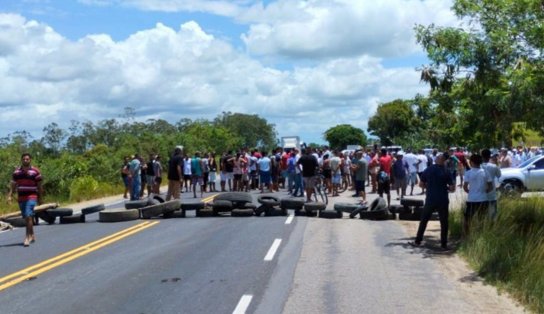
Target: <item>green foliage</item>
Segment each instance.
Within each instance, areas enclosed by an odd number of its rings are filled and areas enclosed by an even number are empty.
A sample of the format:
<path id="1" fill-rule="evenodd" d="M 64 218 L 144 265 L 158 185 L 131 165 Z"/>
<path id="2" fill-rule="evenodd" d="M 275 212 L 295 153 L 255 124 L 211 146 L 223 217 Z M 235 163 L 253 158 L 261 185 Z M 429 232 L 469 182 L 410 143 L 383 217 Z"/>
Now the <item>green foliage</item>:
<path id="1" fill-rule="evenodd" d="M 534 311 L 540 313 L 544 311 L 544 249 L 544 201 L 540 198 L 526 198 L 522 199 L 501 199 L 498 204 L 499 214 L 496 220 L 484 219 L 472 222 L 470 235 L 461 244 L 460 251 L 486 280 L 506 290 Z M 457 238 L 460 234 L 462 221 L 460 211 L 450 214 L 451 236 Z"/>
<path id="2" fill-rule="evenodd" d="M 364 131 L 351 125 L 346 124 L 343 124 L 330 128 L 324 132 L 324 139 L 329 142 L 329 147 L 333 149 L 337 149 L 341 150 L 346 148 L 347 145 L 360 145 L 364 147 L 367 143 L 367 139 Z"/>
<path id="3" fill-rule="evenodd" d="M 416 118 L 409 101 L 408 101 L 398 99 L 388 103 L 380 104 L 375 115 L 369 119 L 368 126 L 368 131 L 379 137 L 382 145 L 389 146 L 394 144 L 398 144 L 405 138 L 413 134 L 414 130 L 416 127 Z"/>
<path id="4" fill-rule="evenodd" d="M 543 96 L 540 90 L 544 81 L 544 38 L 543 34 L 544 16 L 541 0 L 456 0 L 453 7 L 455 13 L 461 18 L 469 19 L 473 26 L 469 30 L 450 27 L 424 26 L 420 25 L 416 26 L 416 38 L 426 51 L 431 64 L 421 70 L 421 80 L 428 83 L 431 89 L 430 100 L 436 104 L 440 112 L 460 123 L 452 128 L 442 119 L 435 121 L 434 127 L 453 131 L 458 138 L 465 139 L 468 145 L 481 146 L 489 146 L 512 145 L 512 122 L 525 121 L 529 127 L 544 134 L 544 128 L 541 122 L 544 118 Z"/>
<path id="5" fill-rule="evenodd" d="M 263 148 L 270 150 L 278 145 L 276 132 L 274 124 L 270 124 L 264 119 L 256 115 L 251 115 L 238 113 L 224 112 L 214 120 L 214 125 L 224 127 L 234 134 L 237 134 L 241 139 L 242 146 L 247 147 L 252 147 Z"/>
<path id="6" fill-rule="evenodd" d="M 70 188 L 70 195 L 69 200 L 73 202 L 78 202 L 108 195 L 120 191 L 119 188 L 108 183 L 99 182 L 90 176 L 85 176 L 74 179 Z"/>

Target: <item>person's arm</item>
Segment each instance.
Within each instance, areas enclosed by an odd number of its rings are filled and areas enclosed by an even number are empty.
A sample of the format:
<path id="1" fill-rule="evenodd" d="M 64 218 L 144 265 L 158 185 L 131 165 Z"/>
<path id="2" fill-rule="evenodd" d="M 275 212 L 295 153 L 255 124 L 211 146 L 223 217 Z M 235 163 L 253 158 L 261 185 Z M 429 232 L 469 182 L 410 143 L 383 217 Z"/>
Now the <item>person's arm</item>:
<path id="1" fill-rule="evenodd" d="M 15 181 L 11 181 L 9 187 L 9 189 L 7 197 L 8 204 L 11 204 L 12 200 L 12 195 L 16 190 L 17 186 Z"/>
<path id="2" fill-rule="evenodd" d="M 39 205 L 41 205 L 43 200 L 43 189 L 42 182 L 40 181 L 38 182 L 37 182 L 38 204 Z"/>
<path id="3" fill-rule="evenodd" d="M 469 189 L 468 186 L 469 186 L 468 182 L 465 181 L 463 184 L 463 190 L 467 193 L 469 193 Z"/>

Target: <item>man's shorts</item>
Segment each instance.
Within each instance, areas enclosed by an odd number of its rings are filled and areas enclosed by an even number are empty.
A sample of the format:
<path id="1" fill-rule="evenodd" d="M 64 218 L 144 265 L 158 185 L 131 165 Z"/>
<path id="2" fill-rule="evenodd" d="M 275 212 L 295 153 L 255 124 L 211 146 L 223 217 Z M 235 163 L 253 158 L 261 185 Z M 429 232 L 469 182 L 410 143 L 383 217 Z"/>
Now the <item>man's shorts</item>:
<path id="1" fill-rule="evenodd" d="M 342 175 L 339 173 L 338 173 L 332 176 L 332 183 L 335 184 L 340 184 L 341 182 Z"/>
<path id="2" fill-rule="evenodd" d="M 463 166 L 459 167 L 458 166 L 457 173 L 460 177 L 463 177 L 465 173 L 465 167 Z"/>
<path id="3" fill-rule="evenodd" d="M 233 178 L 233 172 L 225 172 L 226 179 L 228 180 L 232 180 Z"/>
<path id="4" fill-rule="evenodd" d="M 19 207 L 23 218 L 29 217 L 33 217 L 34 215 L 34 208 L 37 204 L 37 200 L 29 200 L 25 201 L 19 202 Z"/>
<path id="5" fill-rule="evenodd" d="M 313 189 L 315 185 L 315 177 L 303 177 L 303 181 L 305 189 Z"/>
<path id="6" fill-rule="evenodd" d="M 386 181 L 382 183 L 380 182 L 378 182 L 378 194 L 389 194 L 390 192 L 390 185 L 391 185 L 389 180 Z"/>
<path id="7" fill-rule="evenodd" d="M 130 183 L 130 178 L 128 176 L 124 176 L 123 178 L 122 176 L 123 182 L 125 187 L 127 188 L 129 187 L 131 182 Z"/>
<path id="8" fill-rule="evenodd" d="M 402 189 L 406 188 L 407 184 L 407 178 L 405 177 L 403 178 L 395 178 L 394 184 L 394 188 L 397 189 L 402 188 Z"/>
<path id="9" fill-rule="evenodd" d="M 355 189 L 358 195 L 361 192 L 365 192 L 365 181 L 363 180 L 355 180 Z"/>
<path id="10" fill-rule="evenodd" d="M 148 186 L 150 186 L 154 185 L 155 179 L 154 181 L 155 176 L 146 175 L 146 182 Z"/>
<path id="11" fill-rule="evenodd" d="M 464 217 L 466 218 L 470 218 L 474 216 L 475 215 L 487 214 L 488 208 L 488 203 L 487 201 L 483 202 L 470 202 L 466 201 L 466 207 L 464 211 Z"/>
<path id="12" fill-rule="evenodd" d="M 234 174 L 233 177 L 234 175 L 234 180 L 240 181 L 242 178 L 242 174 Z"/>
<path id="13" fill-rule="evenodd" d="M 193 185 L 200 184 L 198 185 L 203 185 L 203 178 L 202 176 L 192 175 L 191 177 L 191 181 Z"/>
<path id="14" fill-rule="evenodd" d="M 159 186 L 162 182 L 162 177 L 154 177 L 154 181 L 156 185 L 157 183 Z"/>
<path id="15" fill-rule="evenodd" d="M 192 179 L 192 175 L 185 175 L 183 176 L 185 181 L 191 180 Z"/>
<path id="16" fill-rule="evenodd" d="M 270 184 L 271 182 L 271 176 L 270 171 L 260 171 L 260 179 L 262 184 Z"/>
<path id="17" fill-rule="evenodd" d="M 413 172 L 411 172 L 410 174 L 409 172 L 408 182 L 410 185 L 414 185 L 417 184 L 417 173 Z"/>

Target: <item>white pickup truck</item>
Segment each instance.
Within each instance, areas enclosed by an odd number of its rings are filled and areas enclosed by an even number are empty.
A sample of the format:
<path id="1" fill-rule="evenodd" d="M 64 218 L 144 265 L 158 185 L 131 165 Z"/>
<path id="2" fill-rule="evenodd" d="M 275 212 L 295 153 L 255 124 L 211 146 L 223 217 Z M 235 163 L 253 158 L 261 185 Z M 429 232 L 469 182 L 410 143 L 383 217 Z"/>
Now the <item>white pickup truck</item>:
<path id="1" fill-rule="evenodd" d="M 499 191 L 505 195 L 514 196 L 518 196 L 527 191 L 544 191 L 544 155 L 540 155 L 527 160 L 518 166 L 517 167 L 501 169 L 501 176 L 499 179 L 500 186 Z"/>

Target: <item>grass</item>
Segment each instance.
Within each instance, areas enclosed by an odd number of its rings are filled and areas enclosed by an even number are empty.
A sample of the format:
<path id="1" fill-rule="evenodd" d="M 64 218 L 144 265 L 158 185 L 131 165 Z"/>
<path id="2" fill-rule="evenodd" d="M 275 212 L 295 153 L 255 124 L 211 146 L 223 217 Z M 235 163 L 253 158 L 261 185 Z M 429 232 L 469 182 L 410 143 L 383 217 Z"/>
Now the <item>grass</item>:
<path id="1" fill-rule="evenodd" d="M 460 242 L 459 251 L 486 281 L 509 293 L 531 310 L 540 313 L 544 312 L 544 198 L 524 198 L 522 199 L 504 199 L 499 201 L 499 214 L 496 220 L 484 218 L 472 222 L 470 234 Z M 461 211 L 456 211 L 450 214 L 451 229 L 450 236 L 454 239 L 461 238 L 462 222 L 462 216 Z"/>

